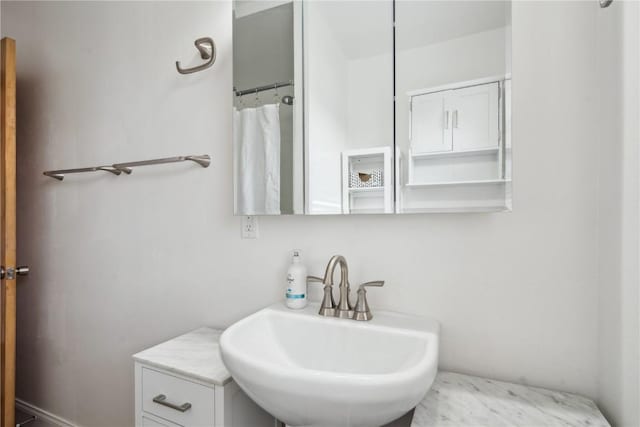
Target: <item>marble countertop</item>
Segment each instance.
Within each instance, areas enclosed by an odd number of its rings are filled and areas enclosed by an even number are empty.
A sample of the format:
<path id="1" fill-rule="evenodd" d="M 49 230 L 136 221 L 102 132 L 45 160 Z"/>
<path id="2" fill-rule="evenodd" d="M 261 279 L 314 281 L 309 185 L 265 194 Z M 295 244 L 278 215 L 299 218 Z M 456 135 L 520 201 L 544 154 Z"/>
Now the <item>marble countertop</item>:
<path id="1" fill-rule="evenodd" d="M 577 395 L 448 372 L 439 372 L 430 390 L 414 411 L 411 427 L 501 427 L 506 426 L 523 427 L 609 427 L 608 423 L 592 400 Z M 133 358 L 138 362 L 197 379 L 215 385 L 223 385 L 231 381 L 231 376 L 224 365 L 219 350 L 219 337 L 223 331 L 203 327 L 135 354 Z"/>
<path id="2" fill-rule="evenodd" d="M 222 360 L 219 349 L 219 338 L 223 331 L 205 327 L 203 327 L 172 339 L 140 352 L 133 356 L 134 360 L 155 367 L 194 378 L 204 382 L 216 385 L 223 385 L 231 381 L 231 377 Z"/>
<path id="3" fill-rule="evenodd" d="M 439 372 L 430 390 L 415 410 L 411 427 L 495 427 L 508 426 L 529 427 L 576 426 L 603 427 L 610 426 L 593 401 L 578 395 L 497 381 L 449 372 Z"/>

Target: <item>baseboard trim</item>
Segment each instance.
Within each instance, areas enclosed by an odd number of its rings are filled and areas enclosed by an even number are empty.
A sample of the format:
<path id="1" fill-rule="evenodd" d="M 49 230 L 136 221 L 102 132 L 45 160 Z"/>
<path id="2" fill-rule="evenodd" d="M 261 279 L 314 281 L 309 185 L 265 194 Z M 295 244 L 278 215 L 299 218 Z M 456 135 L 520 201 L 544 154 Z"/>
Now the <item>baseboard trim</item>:
<path id="1" fill-rule="evenodd" d="M 25 412 L 31 415 L 35 415 L 40 419 L 47 423 L 61 427 L 79 427 L 79 426 L 65 419 L 45 410 L 38 407 L 28 402 L 26 402 L 20 399 L 16 399 L 16 407 Z"/>

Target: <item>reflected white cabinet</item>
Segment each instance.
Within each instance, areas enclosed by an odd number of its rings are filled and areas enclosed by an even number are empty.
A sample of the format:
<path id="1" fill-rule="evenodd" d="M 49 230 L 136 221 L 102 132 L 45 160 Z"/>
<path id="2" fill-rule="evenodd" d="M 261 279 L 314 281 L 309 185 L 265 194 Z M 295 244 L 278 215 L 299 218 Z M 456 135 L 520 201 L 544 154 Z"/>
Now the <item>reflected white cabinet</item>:
<path id="1" fill-rule="evenodd" d="M 450 113 L 445 106 L 445 96 L 450 91 L 443 91 L 441 92 L 429 93 L 416 96 L 410 98 L 411 123 L 410 128 L 411 149 L 412 153 L 419 154 L 423 153 L 452 151 L 452 141 L 450 121 Z"/>
<path id="2" fill-rule="evenodd" d="M 491 148 L 498 148 L 500 142 L 499 133 L 499 82 L 493 82 L 454 89 L 412 94 L 410 98 L 410 127 L 411 155 L 439 152 L 466 152 Z"/>
<path id="3" fill-rule="evenodd" d="M 396 182 L 403 182 L 395 189 L 403 212 L 493 211 L 510 209 L 510 190 L 508 184 L 510 177 L 510 155 L 510 143 L 504 138 L 505 126 L 509 125 L 509 113 L 505 112 L 504 95 L 510 84 L 509 76 L 497 76 L 472 81 L 458 82 L 444 86 L 420 90 L 407 93 L 410 101 L 409 128 L 409 151 L 406 160 L 397 155 L 398 174 L 401 178 Z"/>
<path id="4" fill-rule="evenodd" d="M 445 106 L 452 114 L 452 143 L 454 151 L 468 151 L 489 148 L 497 148 L 499 144 L 499 83 L 491 83 L 452 90 L 445 101 Z"/>

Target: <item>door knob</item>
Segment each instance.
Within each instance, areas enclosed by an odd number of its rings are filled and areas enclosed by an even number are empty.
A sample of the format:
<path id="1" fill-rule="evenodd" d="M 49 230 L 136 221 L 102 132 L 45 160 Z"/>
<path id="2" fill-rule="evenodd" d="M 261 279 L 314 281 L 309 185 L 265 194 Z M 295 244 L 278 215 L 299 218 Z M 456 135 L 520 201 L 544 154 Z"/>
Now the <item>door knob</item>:
<path id="1" fill-rule="evenodd" d="M 22 276 L 27 276 L 30 270 L 28 266 L 20 266 L 16 268 L 9 268 L 5 269 L 4 266 L 0 266 L 0 279 L 4 279 L 11 280 L 15 279 L 16 274 Z"/>

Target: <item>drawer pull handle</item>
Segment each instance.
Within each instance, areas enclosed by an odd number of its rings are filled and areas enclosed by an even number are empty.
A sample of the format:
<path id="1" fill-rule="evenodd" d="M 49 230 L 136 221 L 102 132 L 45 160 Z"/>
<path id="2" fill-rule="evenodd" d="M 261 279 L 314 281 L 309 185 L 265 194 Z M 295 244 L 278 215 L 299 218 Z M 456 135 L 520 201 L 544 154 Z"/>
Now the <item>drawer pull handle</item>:
<path id="1" fill-rule="evenodd" d="M 163 394 L 161 394 L 153 398 L 153 402 L 154 402 L 159 404 L 170 408 L 181 412 L 184 412 L 188 410 L 192 407 L 191 403 L 185 403 L 181 405 L 177 405 L 166 401 L 167 397 Z"/>

